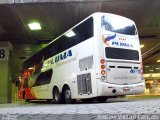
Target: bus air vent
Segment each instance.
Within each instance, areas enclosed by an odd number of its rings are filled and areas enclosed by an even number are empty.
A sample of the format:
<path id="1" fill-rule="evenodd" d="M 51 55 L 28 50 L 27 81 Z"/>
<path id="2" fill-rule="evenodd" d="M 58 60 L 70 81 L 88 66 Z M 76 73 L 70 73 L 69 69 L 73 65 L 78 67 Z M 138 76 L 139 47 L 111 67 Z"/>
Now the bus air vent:
<path id="1" fill-rule="evenodd" d="M 77 78 L 78 94 L 91 94 L 92 92 L 91 79 L 91 74 L 89 73 L 86 74 L 78 75 Z"/>

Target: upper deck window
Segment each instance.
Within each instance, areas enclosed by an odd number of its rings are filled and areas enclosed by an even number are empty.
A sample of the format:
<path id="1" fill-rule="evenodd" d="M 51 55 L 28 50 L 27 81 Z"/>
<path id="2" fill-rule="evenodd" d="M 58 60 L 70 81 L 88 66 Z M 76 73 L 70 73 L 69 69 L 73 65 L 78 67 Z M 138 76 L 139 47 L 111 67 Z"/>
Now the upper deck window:
<path id="1" fill-rule="evenodd" d="M 71 31 L 64 35 L 63 35 L 56 40 L 56 41 L 51 43 L 51 44 L 34 55 L 25 61 L 23 65 L 23 69 L 28 69 L 28 68 L 40 63 L 45 60 L 55 55 L 59 54 L 59 53 L 68 49 L 78 44 L 83 42 L 83 41 L 87 40 L 92 37 L 93 37 L 94 33 L 93 23 L 93 19 L 94 18 L 90 17 L 75 27 L 70 30 Z"/>
<path id="2" fill-rule="evenodd" d="M 137 33 L 136 28 L 134 22 L 131 21 L 123 18 L 122 17 L 112 16 L 102 16 L 101 19 L 101 25 L 102 29 L 113 32 L 127 35 L 136 35 Z"/>

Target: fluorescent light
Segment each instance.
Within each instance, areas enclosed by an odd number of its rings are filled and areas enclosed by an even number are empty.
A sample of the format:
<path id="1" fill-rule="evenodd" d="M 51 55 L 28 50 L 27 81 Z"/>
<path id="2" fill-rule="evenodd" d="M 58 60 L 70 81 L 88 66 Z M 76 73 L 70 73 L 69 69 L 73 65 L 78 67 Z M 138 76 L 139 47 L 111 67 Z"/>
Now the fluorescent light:
<path id="1" fill-rule="evenodd" d="M 160 68 L 156 68 L 157 70 L 160 69 Z"/>
<path id="2" fill-rule="evenodd" d="M 144 67 L 148 67 L 150 66 L 146 66 Z"/>
<path id="3" fill-rule="evenodd" d="M 65 36 L 70 37 L 77 35 L 71 30 L 70 32 L 69 30 L 69 32 L 65 34 Z"/>
<path id="4" fill-rule="evenodd" d="M 157 62 L 160 62 L 160 60 L 157 60 Z"/>
<path id="5" fill-rule="evenodd" d="M 144 46 L 145 45 L 140 45 L 140 48 L 143 48 Z"/>
<path id="6" fill-rule="evenodd" d="M 31 31 L 32 30 L 40 30 L 41 28 L 41 27 L 40 23 L 36 22 L 32 22 L 34 23 L 29 23 L 28 25 Z"/>
<path id="7" fill-rule="evenodd" d="M 34 68 L 31 67 L 28 69 L 32 70 Z"/>
<path id="8" fill-rule="evenodd" d="M 152 72 L 155 70 L 148 70 Z"/>

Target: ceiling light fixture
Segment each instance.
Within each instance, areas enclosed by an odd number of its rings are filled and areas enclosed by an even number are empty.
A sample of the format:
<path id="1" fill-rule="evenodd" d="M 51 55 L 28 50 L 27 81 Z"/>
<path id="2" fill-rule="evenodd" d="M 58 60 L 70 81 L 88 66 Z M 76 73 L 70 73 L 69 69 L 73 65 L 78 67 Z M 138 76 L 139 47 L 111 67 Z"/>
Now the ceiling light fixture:
<path id="1" fill-rule="evenodd" d="M 29 23 L 28 25 L 31 31 L 32 30 L 41 30 L 41 26 L 40 23 L 36 22 L 31 22 L 33 23 Z"/>
<path id="2" fill-rule="evenodd" d="M 145 45 L 140 45 L 140 48 L 143 48 L 144 46 Z"/>
<path id="3" fill-rule="evenodd" d="M 157 60 L 157 62 L 160 62 L 160 60 Z"/>
<path id="4" fill-rule="evenodd" d="M 148 67 L 150 66 L 146 66 L 144 67 Z"/>
<path id="5" fill-rule="evenodd" d="M 65 36 L 70 37 L 77 35 L 71 30 L 72 31 L 67 32 L 65 35 Z"/>
<path id="6" fill-rule="evenodd" d="M 30 67 L 29 70 L 32 70 L 33 68 L 34 67 Z"/>

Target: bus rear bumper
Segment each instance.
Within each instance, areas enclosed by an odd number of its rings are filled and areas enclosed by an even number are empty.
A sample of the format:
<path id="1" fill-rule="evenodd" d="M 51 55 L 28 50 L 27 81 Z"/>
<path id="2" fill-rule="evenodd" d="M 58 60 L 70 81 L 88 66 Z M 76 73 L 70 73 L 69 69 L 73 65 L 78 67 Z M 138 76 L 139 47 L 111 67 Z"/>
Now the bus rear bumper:
<path id="1" fill-rule="evenodd" d="M 114 84 L 106 83 L 101 82 L 98 90 L 98 96 L 114 96 L 127 95 L 140 94 L 144 93 L 145 88 L 145 84 L 144 82 L 130 85 L 118 85 Z"/>

